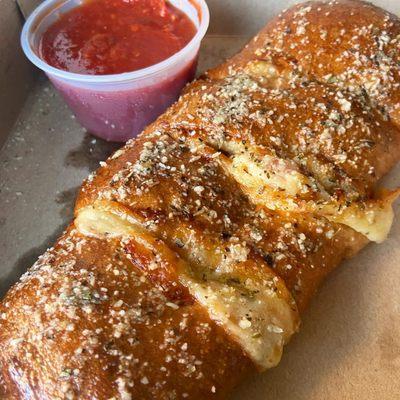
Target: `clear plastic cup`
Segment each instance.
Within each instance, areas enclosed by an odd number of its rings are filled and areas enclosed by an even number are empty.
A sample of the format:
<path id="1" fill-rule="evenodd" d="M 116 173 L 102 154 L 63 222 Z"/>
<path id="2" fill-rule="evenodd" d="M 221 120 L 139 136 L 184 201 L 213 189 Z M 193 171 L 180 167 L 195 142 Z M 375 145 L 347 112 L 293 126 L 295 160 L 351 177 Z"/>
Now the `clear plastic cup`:
<path id="1" fill-rule="evenodd" d="M 197 28 L 197 33 L 189 43 L 182 49 L 169 58 L 157 64 L 133 72 L 109 75 L 87 75 L 72 73 L 58 69 L 46 63 L 38 54 L 40 39 L 49 26 L 62 14 L 82 4 L 82 0 L 46 0 L 28 18 L 23 28 L 21 36 L 21 42 L 23 50 L 32 63 L 45 72 L 51 81 L 61 94 L 75 115 L 78 121 L 91 133 L 106 140 L 124 142 L 140 133 L 146 126 L 152 122 L 176 100 L 185 84 L 194 78 L 197 65 L 198 53 L 201 42 L 207 30 L 209 22 L 209 11 L 205 0 L 169 0 L 171 4 L 185 13 L 194 23 Z"/>

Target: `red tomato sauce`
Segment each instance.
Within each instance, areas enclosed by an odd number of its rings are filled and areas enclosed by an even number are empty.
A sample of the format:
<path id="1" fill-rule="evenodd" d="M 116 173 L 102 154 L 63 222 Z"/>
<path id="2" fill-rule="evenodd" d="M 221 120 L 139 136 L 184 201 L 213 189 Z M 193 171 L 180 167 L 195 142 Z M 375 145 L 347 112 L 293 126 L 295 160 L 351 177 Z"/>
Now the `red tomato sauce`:
<path id="1" fill-rule="evenodd" d="M 39 52 L 42 58 L 49 64 L 60 69 L 81 74 L 98 75 L 115 74 L 134 71 L 156 64 L 168 58 L 183 48 L 196 35 L 196 27 L 187 15 L 164 0 L 90 0 L 64 14 L 45 32 L 41 40 Z"/>

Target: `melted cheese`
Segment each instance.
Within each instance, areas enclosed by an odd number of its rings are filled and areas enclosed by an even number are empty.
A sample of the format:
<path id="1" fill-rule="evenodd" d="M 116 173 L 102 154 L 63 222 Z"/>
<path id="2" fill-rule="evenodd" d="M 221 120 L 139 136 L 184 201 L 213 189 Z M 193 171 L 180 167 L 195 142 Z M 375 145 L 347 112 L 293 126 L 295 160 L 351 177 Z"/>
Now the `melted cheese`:
<path id="1" fill-rule="evenodd" d="M 174 265 L 180 283 L 186 287 L 194 298 L 205 307 L 211 318 L 223 327 L 226 331 L 243 349 L 246 353 L 261 370 L 277 365 L 280 360 L 284 345 L 298 328 L 298 315 L 294 302 L 281 279 L 277 277 L 273 271 L 266 268 L 263 272 L 262 279 L 250 275 L 250 270 L 236 260 L 234 263 L 239 271 L 221 266 L 213 269 L 208 266 L 203 268 L 180 259 Z M 177 257 L 161 240 L 154 244 L 155 238 L 144 230 L 133 217 L 125 213 L 118 206 L 111 203 L 99 202 L 80 211 L 75 222 L 77 229 L 83 234 L 102 238 L 107 237 L 124 237 L 131 238 L 147 248 L 153 248 L 156 254 L 162 253 L 163 257 L 171 260 L 173 256 L 167 257 L 169 251 Z M 246 262 L 245 256 L 242 264 Z"/>
<path id="2" fill-rule="evenodd" d="M 124 215 L 121 213 L 113 213 L 109 211 L 110 207 L 103 207 L 104 203 L 102 203 L 102 207 L 99 206 L 100 202 L 98 205 L 90 206 L 81 210 L 75 220 L 75 226 L 83 235 L 101 238 L 107 238 L 133 236 L 143 234 L 143 229 L 138 226 L 128 215 Z"/>
<path id="3" fill-rule="evenodd" d="M 271 289 L 264 289 L 257 295 L 246 297 L 241 289 L 216 281 L 210 281 L 205 283 L 194 280 L 187 276 L 182 276 L 183 281 L 193 295 L 208 311 L 211 318 L 223 326 L 240 345 L 257 366 L 262 370 L 276 366 L 280 361 L 284 345 L 297 329 L 298 325 L 296 315 L 289 305 L 286 299 L 279 296 Z"/>
<path id="4" fill-rule="evenodd" d="M 258 60 L 256 61 L 251 61 L 245 66 L 244 71 L 248 74 L 254 79 L 256 79 L 265 86 L 278 89 L 284 87 L 288 87 L 288 83 L 292 82 L 295 77 L 292 68 L 288 68 L 282 65 L 278 67 L 277 64 L 271 61 L 261 60 L 263 61 Z"/>
<path id="5" fill-rule="evenodd" d="M 399 191 L 382 196 L 382 198 L 369 200 L 365 202 L 356 202 L 346 205 L 333 199 L 323 190 L 308 178 L 295 169 L 288 163 L 270 156 L 263 156 L 257 163 L 247 153 L 232 156 L 231 160 L 220 160 L 224 167 L 240 184 L 243 189 L 255 203 L 262 205 L 272 210 L 276 210 L 314 213 L 325 217 L 330 221 L 343 224 L 366 236 L 371 241 L 380 243 L 386 239 L 392 225 L 393 217 L 392 203 L 398 197 Z M 313 194 L 317 201 L 307 199 L 309 188 L 313 188 Z"/>
<path id="6" fill-rule="evenodd" d="M 371 241 L 379 243 L 383 242 L 387 237 L 390 231 L 394 218 L 394 214 L 392 204 L 399 194 L 395 192 L 387 195 L 382 199 L 372 200 L 364 204 L 356 203 L 351 204 L 339 211 L 335 205 L 329 204 L 321 206 L 320 211 L 325 217 L 334 222 L 340 223 L 349 226 L 358 232 L 363 234 Z"/>
<path id="7" fill-rule="evenodd" d="M 242 186 L 246 191 L 251 193 L 251 199 L 256 199 L 258 203 L 264 203 L 269 209 L 286 210 L 290 210 L 297 206 L 293 198 L 298 195 L 304 195 L 308 192 L 310 187 L 315 186 L 310 180 L 294 168 L 288 163 L 276 157 L 265 155 L 256 160 L 245 153 L 243 153 L 232 157 L 232 162 L 225 162 L 225 167 L 229 172 Z"/>

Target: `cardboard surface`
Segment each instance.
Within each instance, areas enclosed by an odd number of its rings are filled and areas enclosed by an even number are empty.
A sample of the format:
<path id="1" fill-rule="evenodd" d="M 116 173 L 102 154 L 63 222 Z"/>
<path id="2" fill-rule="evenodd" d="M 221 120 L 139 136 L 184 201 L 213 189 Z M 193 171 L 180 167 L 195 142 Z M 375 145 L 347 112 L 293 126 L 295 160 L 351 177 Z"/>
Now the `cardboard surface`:
<path id="1" fill-rule="evenodd" d="M 19 34 L 22 22 L 22 17 L 14 0 L 0 0 L 0 105 L 0 148 L 6 139 L 18 116 L 33 83 L 33 67 L 24 56 L 19 44 Z"/>
<path id="2" fill-rule="evenodd" d="M 300 332 L 286 348 L 282 362 L 278 367 L 252 379 L 241 386 L 233 396 L 233 400 L 324 400 L 355 399 L 370 400 L 381 399 L 394 400 L 400 398 L 400 276 L 400 207 L 397 203 L 395 210 L 397 218 L 388 240 L 382 245 L 370 245 L 354 259 L 346 263 L 332 275 L 314 300 L 303 321 Z M 0 143 L 2 126 L 11 126 L 13 115 L 21 110 L 19 121 L 0 153 L 0 298 L 7 289 L 57 237 L 71 218 L 74 199 L 81 180 L 117 147 L 90 136 L 78 125 L 61 99 L 45 78 L 41 77 L 27 99 L 22 111 L 18 102 L 9 107 L 8 114 L 0 113 Z M 257 0 L 209 0 L 212 16 L 210 31 L 202 47 L 200 70 L 210 67 L 240 49 L 247 39 L 274 14 L 293 1 Z M 12 65 L 19 69 L 18 26 L 17 14 L 15 8 L 8 18 L 3 18 L 3 10 L 9 10 L 11 0 L 0 0 L 0 33 L 14 31 L 15 43 L 11 45 L 9 41 L 0 42 L 0 66 L 16 57 Z M 24 97 L 33 75 L 29 68 L 16 80 L 11 69 L 0 69 L 0 96 L 13 96 L 20 99 Z M 375 2 L 400 14 L 400 0 L 383 0 Z M 390 174 L 387 181 L 390 186 L 400 185 L 400 166 Z M 23 0 L 27 11 L 31 0 Z"/>

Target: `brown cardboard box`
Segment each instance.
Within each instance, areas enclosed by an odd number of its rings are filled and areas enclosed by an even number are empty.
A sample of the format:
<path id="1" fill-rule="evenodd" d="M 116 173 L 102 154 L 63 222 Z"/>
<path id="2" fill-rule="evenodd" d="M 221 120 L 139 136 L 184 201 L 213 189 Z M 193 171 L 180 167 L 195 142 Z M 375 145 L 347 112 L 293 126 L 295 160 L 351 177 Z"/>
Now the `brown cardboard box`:
<path id="1" fill-rule="evenodd" d="M 18 37 L 22 19 L 14 0 L 0 0 L 0 141 L 0 145 L 9 136 L 0 153 L 0 296 L 36 259 L 57 237 L 71 217 L 76 190 L 85 176 L 116 147 L 85 134 L 47 80 L 26 62 L 20 50 Z M 398 203 L 395 208 L 397 219 L 388 240 L 382 245 L 371 245 L 332 275 L 313 302 L 302 324 L 301 331 L 287 347 L 282 362 L 278 367 L 243 384 L 232 398 L 236 400 L 328 400 L 350 399 L 371 400 L 380 399 L 391 400 L 400 399 L 400 276 L 400 211 Z M 273 15 L 296 1 L 274 0 L 209 0 L 212 17 L 209 33 L 203 44 L 200 69 L 214 65 L 237 50 Z M 376 0 L 375 3 L 400 14 L 400 0 Z M 387 178 L 388 185 L 394 186 L 400 183 L 400 167 Z M 24 0 L 20 2 L 23 14 L 28 14 L 37 1 Z M 18 115 L 18 122 L 11 130 Z"/>
<path id="2" fill-rule="evenodd" d="M 33 68 L 23 54 L 19 44 L 19 36 L 21 24 L 23 19 L 18 9 L 16 2 L 12 0 L 3 0 L 0 4 L 0 109 L 0 149 L 4 142 L 20 112 L 22 106 L 33 83 Z"/>

